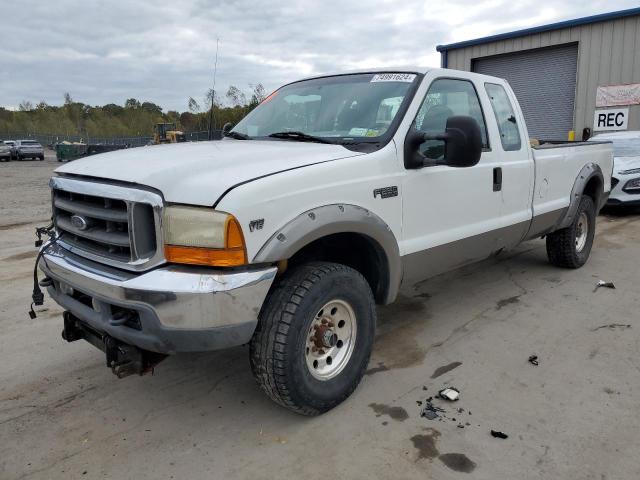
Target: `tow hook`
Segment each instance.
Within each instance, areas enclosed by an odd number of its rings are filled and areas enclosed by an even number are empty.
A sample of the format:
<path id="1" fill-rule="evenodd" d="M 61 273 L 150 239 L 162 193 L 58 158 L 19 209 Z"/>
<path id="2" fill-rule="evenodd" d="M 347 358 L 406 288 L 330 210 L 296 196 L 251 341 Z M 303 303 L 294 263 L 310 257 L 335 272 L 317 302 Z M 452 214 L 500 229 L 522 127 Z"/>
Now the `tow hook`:
<path id="1" fill-rule="evenodd" d="M 113 337 L 105 336 L 104 340 L 107 366 L 111 368 L 112 372 L 119 378 L 123 378 L 130 375 L 135 374 L 144 375 L 145 371 L 142 352 L 135 347 L 118 342 Z"/>
<path id="2" fill-rule="evenodd" d="M 68 342 L 84 339 L 106 353 L 106 364 L 119 379 L 133 374 L 142 375 L 153 372 L 155 366 L 164 359 L 166 355 L 141 349 L 122 342 L 109 335 L 95 330 L 67 311 L 63 313 L 64 325 L 62 337 Z"/>

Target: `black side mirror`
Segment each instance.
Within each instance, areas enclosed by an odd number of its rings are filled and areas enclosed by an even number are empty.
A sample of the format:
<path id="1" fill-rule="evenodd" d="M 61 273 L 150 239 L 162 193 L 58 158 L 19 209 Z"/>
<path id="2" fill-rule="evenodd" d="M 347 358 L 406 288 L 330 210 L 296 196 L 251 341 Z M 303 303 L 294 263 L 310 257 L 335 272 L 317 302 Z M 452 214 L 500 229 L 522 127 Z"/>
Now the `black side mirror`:
<path id="1" fill-rule="evenodd" d="M 405 141 L 405 167 L 411 169 L 415 169 L 427 166 L 444 165 L 455 167 L 470 167 L 475 165 L 479 162 L 483 148 L 481 130 L 476 120 L 469 116 L 451 116 L 447 120 L 445 133 L 438 134 L 429 134 L 412 129 L 408 134 Z M 419 151 L 419 146 L 426 140 L 441 140 L 445 142 L 445 149 L 444 160 L 429 159 Z"/>
<path id="2" fill-rule="evenodd" d="M 228 133 L 232 129 L 234 125 L 230 122 L 228 122 L 224 124 L 222 129 L 223 133 L 224 134 Z"/>

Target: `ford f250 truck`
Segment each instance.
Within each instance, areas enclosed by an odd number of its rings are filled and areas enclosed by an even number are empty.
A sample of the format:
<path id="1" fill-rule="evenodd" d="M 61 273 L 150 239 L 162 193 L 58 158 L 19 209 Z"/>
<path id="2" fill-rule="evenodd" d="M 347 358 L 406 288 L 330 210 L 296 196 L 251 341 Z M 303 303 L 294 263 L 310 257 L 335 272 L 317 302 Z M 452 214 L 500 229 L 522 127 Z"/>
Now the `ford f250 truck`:
<path id="1" fill-rule="evenodd" d="M 107 365 L 119 376 L 150 371 L 163 357 L 177 353 L 215 350 L 250 343 L 250 364 L 257 382 L 271 399 L 298 413 L 315 416 L 341 403 L 354 391 L 367 367 L 376 331 L 376 305 L 393 303 L 400 288 L 511 248 L 528 239 L 545 237 L 549 261 L 558 267 L 577 268 L 586 263 L 592 247 L 597 213 L 609 194 L 613 159 L 611 143 L 530 143 L 524 119 L 511 87 L 504 80 L 472 73 L 435 69 L 412 68 L 320 76 L 291 83 L 275 91 L 233 128 L 226 128 L 223 141 L 154 146 L 102 154 L 59 167 L 51 180 L 53 219 L 52 240 L 41 249 L 38 264 L 50 296 L 65 309 L 63 338 L 69 341 L 84 339 L 106 352 Z"/>

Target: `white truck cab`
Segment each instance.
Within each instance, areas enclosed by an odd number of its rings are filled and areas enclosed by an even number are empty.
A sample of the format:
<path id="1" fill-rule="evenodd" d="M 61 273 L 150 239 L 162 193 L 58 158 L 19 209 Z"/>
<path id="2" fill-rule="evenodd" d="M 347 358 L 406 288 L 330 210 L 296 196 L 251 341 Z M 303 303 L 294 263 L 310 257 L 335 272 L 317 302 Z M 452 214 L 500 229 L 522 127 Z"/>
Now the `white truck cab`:
<path id="1" fill-rule="evenodd" d="M 106 352 L 108 365 L 119 376 L 146 372 L 165 356 L 178 352 L 211 350 L 249 343 L 253 376 L 271 398 L 286 407 L 308 416 L 325 412 L 346 399 L 357 386 L 367 366 L 375 334 L 376 304 L 393 303 L 400 288 L 489 256 L 529 239 L 546 236 L 549 261 L 559 267 L 578 268 L 587 261 L 593 242 L 597 212 L 606 201 L 611 186 L 612 148 L 608 142 L 564 143 L 537 141 L 532 149 L 524 119 L 512 90 L 503 79 L 443 69 L 405 68 L 320 76 L 288 84 L 271 94 L 220 141 L 146 147 L 108 153 L 61 166 L 52 179 L 54 240 L 42 248 L 39 262 L 49 294 L 65 308 L 63 337 L 69 341 L 86 339 Z"/>

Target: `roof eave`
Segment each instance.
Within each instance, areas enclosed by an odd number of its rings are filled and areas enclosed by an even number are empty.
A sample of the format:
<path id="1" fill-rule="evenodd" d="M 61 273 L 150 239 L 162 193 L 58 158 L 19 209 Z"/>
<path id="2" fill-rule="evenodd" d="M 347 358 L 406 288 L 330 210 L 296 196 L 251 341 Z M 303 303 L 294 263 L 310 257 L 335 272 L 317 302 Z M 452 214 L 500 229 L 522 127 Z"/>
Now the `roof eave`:
<path id="1" fill-rule="evenodd" d="M 439 45 L 435 47 L 438 52 L 442 52 L 472 46 L 534 34 L 555 30 L 574 27 L 605 21 L 618 19 L 636 15 L 640 15 L 640 7 L 630 9 L 600 14 L 569 20 L 554 23 L 495 35 L 444 45 Z"/>

